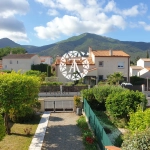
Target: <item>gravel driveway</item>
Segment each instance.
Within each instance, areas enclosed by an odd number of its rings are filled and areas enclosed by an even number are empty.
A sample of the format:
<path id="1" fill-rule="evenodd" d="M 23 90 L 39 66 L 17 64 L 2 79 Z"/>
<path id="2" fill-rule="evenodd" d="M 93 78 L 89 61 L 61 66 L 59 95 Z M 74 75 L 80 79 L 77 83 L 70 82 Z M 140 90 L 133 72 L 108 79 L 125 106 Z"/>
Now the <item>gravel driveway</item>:
<path id="1" fill-rule="evenodd" d="M 76 126 L 76 120 L 80 117 L 73 113 L 51 113 L 48 124 L 42 147 L 42 150 L 84 150 L 84 147 L 82 141 L 80 129 Z"/>

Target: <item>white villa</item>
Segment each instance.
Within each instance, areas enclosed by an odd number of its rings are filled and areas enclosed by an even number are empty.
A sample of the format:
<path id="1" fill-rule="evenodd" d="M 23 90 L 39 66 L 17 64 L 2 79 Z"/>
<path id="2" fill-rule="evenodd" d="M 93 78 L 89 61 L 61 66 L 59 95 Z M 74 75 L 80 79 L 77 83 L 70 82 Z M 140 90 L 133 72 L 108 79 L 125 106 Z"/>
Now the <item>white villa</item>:
<path id="1" fill-rule="evenodd" d="M 130 59 L 130 56 L 124 52 L 120 50 L 92 50 L 91 46 L 90 48 L 89 46 L 89 55 L 87 58 L 87 59 L 89 62 L 89 67 L 87 75 L 84 78 L 84 82 L 87 84 L 93 85 L 93 81 L 95 85 L 96 84 L 101 80 L 107 79 L 107 76 L 114 73 L 115 72 L 122 72 L 122 75 L 123 73 L 125 80 L 129 82 L 130 78 L 129 77 Z M 56 74 L 59 79 L 60 82 L 69 82 L 69 80 L 64 77 L 66 76 L 63 76 L 59 66 L 61 61 L 61 57 L 57 57 L 55 62 L 56 68 Z M 69 69 L 72 65 L 72 61 L 68 60 L 66 60 L 66 70 L 70 70 Z M 80 70 L 82 65 L 82 60 L 75 61 L 79 67 Z"/>
<path id="2" fill-rule="evenodd" d="M 40 64 L 41 62 L 41 60 L 38 55 L 34 54 L 10 54 L 2 58 L 2 64 L 3 70 L 12 70 L 16 71 L 21 70 L 24 72 L 30 70 L 31 70 L 31 65 L 34 64 Z"/>
<path id="3" fill-rule="evenodd" d="M 150 78 L 150 58 L 140 58 L 137 62 L 137 66 L 130 66 L 130 76 L 138 76 L 144 78 Z"/>

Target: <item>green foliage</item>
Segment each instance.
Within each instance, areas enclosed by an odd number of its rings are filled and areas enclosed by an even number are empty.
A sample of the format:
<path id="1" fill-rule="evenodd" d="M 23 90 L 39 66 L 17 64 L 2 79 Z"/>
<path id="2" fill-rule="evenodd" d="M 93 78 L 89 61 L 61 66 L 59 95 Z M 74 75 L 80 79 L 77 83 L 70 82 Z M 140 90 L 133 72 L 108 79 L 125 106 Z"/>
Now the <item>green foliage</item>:
<path id="1" fill-rule="evenodd" d="M 76 95 L 74 97 L 74 103 L 76 107 L 80 107 L 79 106 L 81 103 L 81 97 Z"/>
<path id="2" fill-rule="evenodd" d="M 48 64 L 41 64 L 43 63 L 39 64 L 33 65 L 35 64 L 31 65 L 31 70 L 36 70 L 42 72 L 47 72 L 47 68 Z"/>
<path id="3" fill-rule="evenodd" d="M 40 82 L 39 78 L 34 76 L 30 76 L 23 74 L 12 72 L 13 73 L 5 74 L 0 74 L 0 104 L 3 109 L 4 109 L 5 113 L 5 121 L 6 119 L 5 125 L 7 128 L 7 133 L 9 134 L 10 130 L 8 124 L 8 115 L 10 111 L 10 110 L 17 111 L 21 110 L 23 107 L 24 106 L 32 104 L 34 101 L 38 96 L 40 86 Z M 26 111 L 28 111 L 27 109 Z"/>
<path id="4" fill-rule="evenodd" d="M 26 50 L 24 48 L 20 47 L 13 48 L 9 47 L 4 47 L 6 48 L 0 48 L 0 59 L 3 59 L 1 58 L 11 53 L 14 54 L 22 54 L 26 53 Z"/>
<path id="5" fill-rule="evenodd" d="M 50 77 L 51 75 L 51 66 L 47 66 L 47 77 Z"/>
<path id="6" fill-rule="evenodd" d="M 33 119 L 35 115 L 35 111 L 29 106 L 31 105 L 22 105 L 20 109 L 16 110 L 12 109 L 9 111 L 9 116 L 11 120 L 12 121 L 18 123 L 23 123 L 28 122 Z"/>
<path id="7" fill-rule="evenodd" d="M 41 80 L 42 81 L 44 81 L 46 76 L 46 72 L 42 72 L 35 70 L 30 70 L 24 73 L 26 74 L 26 75 L 39 77 Z"/>
<path id="8" fill-rule="evenodd" d="M 116 85 L 120 83 L 118 82 L 122 82 L 124 80 L 123 75 L 121 72 L 114 72 L 114 74 L 109 75 L 107 78 L 107 82 L 111 85 L 116 84 Z"/>
<path id="9" fill-rule="evenodd" d="M 94 91 L 93 93 L 94 89 L 95 88 L 91 88 L 89 89 L 85 89 L 81 91 L 81 93 L 82 97 L 86 99 L 88 102 L 93 102 L 91 101 L 95 100 Z"/>
<path id="10" fill-rule="evenodd" d="M 105 102 L 109 94 L 111 94 L 113 92 L 120 92 L 125 90 L 127 89 L 125 89 L 120 86 L 115 86 L 111 85 L 113 86 L 107 85 L 103 85 L 105 86 L 98 86 L 94 88 L 93 89 L 93 93 L 96 100 L 100 103 Z"/>
<path id="11" fill-rule="evenodd" d="M 122 146 L 122 148 L 120 149 L 125 150 L 150 150 L 150 129 L 148 129 L 146 130 L 141 132 L 137 132 L 133 134 L 130 133 L 125 135 L 124 140 Z"/>
<path id="12" fill-rule="evenodd" d="M 141 131 L 145 130 L 145 129 L 150 127 L 150 109 L 146 109 L 145 111 L 142 111 L 142 109 L 138 109 L 138 111 L 134 113 L 131 113 L 130 115 L 130 119 L 128 123 L 128 129 L 132 132 Z"/>
<path id="13" fill-rule="evenodd" d="M 97 142 L 94 136 L 93 135 L 93 134 L 89 128 L 85 118 L 86 117 L 82 116 L 77 120 L 77 126 L 80 127 L 80 128 L 82 132 L 83 142 L 85 146 L 85 150 L 97 150 Z"/>
<path id="14" fill-rule="evenodd" d="M 57 85 L 62 85 L 64 83 L 60 82 L 42 82 L 41 85 L 54 85 L 52 86 Z"/>
<path id="15" fill-rule="evenodd" d="M 145 84 L 145 78 L 142 78 L 137 76 L 133 76 L 131 77 L 130 78 L 130 82 L 134 85 L 140 85 Z"/>
<path id="16" fill-rule="evenodd" d="M 135 91 L 125 90 L 124 91 L 118 92 L 114 92 L 107 97 L 106 102 L 106 108 L 109 113 L 113 116 L 119 118 L 126 118 L 128 121 L 129 117 L 129 113 L 134 112 L 137 110 L 138 105 L 142 105 L 143 109 L 146 107 L 147 100 L 146 99 L 145 95 L 142 93 L 138 91 L 134 92 Z"/>
<path id="17" fill-rule="evenodd" d="M 4 121 L 1 115 L 0 116 L 0 142 L 2 140 L 5 135 L 6 130 L 4 125 Z"/>

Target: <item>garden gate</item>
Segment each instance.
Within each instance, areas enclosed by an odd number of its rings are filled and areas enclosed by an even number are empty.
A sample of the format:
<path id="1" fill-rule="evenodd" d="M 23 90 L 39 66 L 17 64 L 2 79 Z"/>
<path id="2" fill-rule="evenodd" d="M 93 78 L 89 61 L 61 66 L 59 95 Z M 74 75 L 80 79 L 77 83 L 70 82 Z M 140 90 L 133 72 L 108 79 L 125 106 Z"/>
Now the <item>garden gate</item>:
<path id="1" fill-rule="evenodd" d="M 45 111 L 51 111 L 55 112 L 58 111 L 56 112 L 61 111 L 74 111 L 74 102 L 71 100 L 65 100 L 51 101 L 46 100 L 45 99 L 44 104 Z"/>

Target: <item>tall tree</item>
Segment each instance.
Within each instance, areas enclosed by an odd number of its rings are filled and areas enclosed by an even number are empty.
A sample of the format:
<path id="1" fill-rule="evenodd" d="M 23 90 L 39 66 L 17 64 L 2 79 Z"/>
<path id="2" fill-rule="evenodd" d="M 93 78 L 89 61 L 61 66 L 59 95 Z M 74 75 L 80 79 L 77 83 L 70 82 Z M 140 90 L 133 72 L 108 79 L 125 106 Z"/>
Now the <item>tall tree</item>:
<path id="1" fill-rule="evenodd" d="M 15 111 L 20 110 L 23 105 L 28 105 L 34 102 L 38 95 L 40 85 L 40 81 L 38 77 L 28 76 L 27 75 L 13 72 L 9 74 L 6 73 L 2 74 L 0 74 L 0 105 L 4 110 L 5 115 L 4 116 L 4 120 L 7 134 L 10 134 L 11 130 L 9 124 L 9 112 L 13 110 Z"/>
<path id="2" fill-rule="evenodd" d="M 147 54 L 146 57 L 149 58 L 149 52 L 147 50 Z"/>

